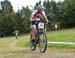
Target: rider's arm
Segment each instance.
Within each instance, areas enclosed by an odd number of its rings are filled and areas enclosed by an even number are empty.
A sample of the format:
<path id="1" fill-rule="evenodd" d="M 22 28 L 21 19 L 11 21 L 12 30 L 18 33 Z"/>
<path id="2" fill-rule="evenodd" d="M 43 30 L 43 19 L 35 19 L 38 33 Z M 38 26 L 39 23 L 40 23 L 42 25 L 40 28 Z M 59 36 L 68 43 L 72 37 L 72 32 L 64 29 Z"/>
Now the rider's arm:
<path id="1" fill-rule="evenodd" d="M 30 20 L 31 22 L 34 17 L 34 15 L 37 11 L 38 10 L 34 10 L 31 15 L 30 18 Z"/>
<path id="2" fill-rule="evenodd" d="M 33 17 L 32 14 L 29 19 L 31 23 Z"/>
<path id="3" fill-rule="evenodd" d="M 47 16 L 44 16 L 44 17 L 46 21 L 47 23 L 48 21 L 48 20 Z"/>
<path id="4" fill-rule="evenodd" d="M 46 22 L 48 22 L 48 20 L 47 15 L 46 17 L 44 10 L 42 13 L 44 17 Z"/>
<path id="5" fill-rule="evenodd" d="M 31 22 L 33 18 L 34 13 L 33 11 L 29 19 L 30 21 Z"/>

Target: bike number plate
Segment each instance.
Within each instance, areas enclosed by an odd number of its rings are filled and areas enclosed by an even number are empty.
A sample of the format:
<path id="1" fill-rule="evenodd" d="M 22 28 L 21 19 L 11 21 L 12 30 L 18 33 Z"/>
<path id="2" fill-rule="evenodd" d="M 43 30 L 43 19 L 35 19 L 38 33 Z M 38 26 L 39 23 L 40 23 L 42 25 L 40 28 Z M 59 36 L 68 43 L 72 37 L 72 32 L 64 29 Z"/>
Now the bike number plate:
<path id="1" fill-rule="evenodd" d="M 38 25 L 39 30 L 40 29 L 44 29 L 44 23 L 40 22 Z"/>

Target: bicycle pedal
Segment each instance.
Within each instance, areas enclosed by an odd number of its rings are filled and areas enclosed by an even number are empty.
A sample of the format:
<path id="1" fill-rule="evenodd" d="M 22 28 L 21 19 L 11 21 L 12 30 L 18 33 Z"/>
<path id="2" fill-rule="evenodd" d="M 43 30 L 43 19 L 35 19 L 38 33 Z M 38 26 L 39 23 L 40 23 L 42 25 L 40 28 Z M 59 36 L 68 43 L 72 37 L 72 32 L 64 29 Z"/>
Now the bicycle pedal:
<path id="1" fill-rule="evenodd" d="M 31 41 L 34 46 L 35 44 L 35 40 L 33 40 Z"/>

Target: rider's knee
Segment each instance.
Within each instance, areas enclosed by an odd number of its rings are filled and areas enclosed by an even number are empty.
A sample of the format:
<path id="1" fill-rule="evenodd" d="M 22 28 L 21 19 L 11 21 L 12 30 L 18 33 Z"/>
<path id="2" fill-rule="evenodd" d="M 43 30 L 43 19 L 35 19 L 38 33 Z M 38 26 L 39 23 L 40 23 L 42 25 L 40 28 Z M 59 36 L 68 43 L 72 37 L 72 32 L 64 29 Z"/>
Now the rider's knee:
<path id="1" fill-rule="evenodd" d="M 34 24 L 32 27 L 32 31 L 36 32 L 34 31 L 36 31 L 36 26 Z"/>
<path id="2" fill-rule="evenodd" d="M 32 31 L 35 32 L 36 32 L 36 27 L 32 28 Z"/>

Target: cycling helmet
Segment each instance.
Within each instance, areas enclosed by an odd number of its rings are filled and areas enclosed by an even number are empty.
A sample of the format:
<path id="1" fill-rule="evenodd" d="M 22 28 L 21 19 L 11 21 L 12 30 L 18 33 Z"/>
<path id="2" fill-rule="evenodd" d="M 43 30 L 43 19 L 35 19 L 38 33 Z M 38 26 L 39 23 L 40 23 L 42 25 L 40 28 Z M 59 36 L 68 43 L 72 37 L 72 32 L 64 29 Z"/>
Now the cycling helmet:
<path id="1" fill-rule="evenodd" d="M 38 8 L 38 10 L 45 10 L 45 7 L 43 5 L 39 5 Z"/>

